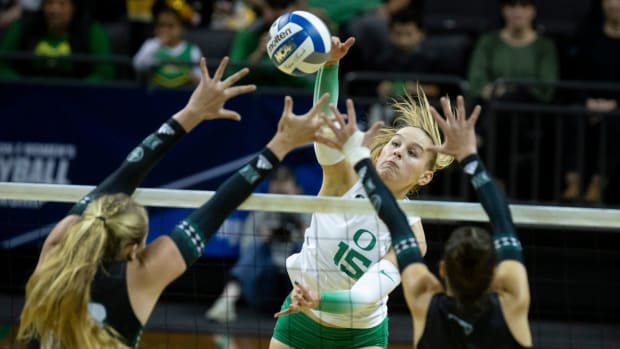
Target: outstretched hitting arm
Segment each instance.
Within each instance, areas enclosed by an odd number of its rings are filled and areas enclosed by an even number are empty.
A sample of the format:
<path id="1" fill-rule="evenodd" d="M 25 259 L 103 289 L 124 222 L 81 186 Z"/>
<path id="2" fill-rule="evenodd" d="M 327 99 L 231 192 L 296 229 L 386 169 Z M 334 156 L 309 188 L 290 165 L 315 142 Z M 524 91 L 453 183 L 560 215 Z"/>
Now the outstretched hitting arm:
<path id="1" fill-rule="evenodd" d="M 314 147 L 317 160 L 321 166 L 323 178 L 321 187 L 318 196 L 341 196 L 354 184 L 357 179 L 351 165 L 346 162 L 344 156 L 341 151 L 315 141 Z M 319 71 L 316 76 L 314 95 L 315 100 L 324 93 L 330 93 L 330 103 L 337 105 L 339 84 L 338 78 L 339 68 L 339 61 L 344 57 L 355 42 L 353 37 L 348 38 L 345 42 L 341 42 L 339 38 L 334 36 L 332 39 L 332 48 L 330 53 L 330 57 L 325 64 Z M 322 111 L 332 118 L 331 111 L 326 107 Z M 330 128 L 326 127 L 323 130 L 324 133 L 331 133 Z"/>
<path id="2" fill-rule="evenodd" d="M 286 97 L 284 110 L 278 126 L 278 130 L 272 139 L 258 155 L 226 181 L 220 185 L 213 197 L 199 208 L 194 211 L 174 228 L 170 235 L 160 237 L 148 246 L 141 257 L 145 266 L 146 284 L 155 284 L 154 290 L 160 291 L 169 283 L 183 273 L 186 269 L 198 259 L 211 236 L 215 233 L 221 224 L 254 190 L 278 165 L 281 159 L 290 151 L 299 146 L 312 142 L 323 121 L 315 116 L 328 99 L 328 95 L 324 95 L 314 107 L 305 115 L 297 116 L 292 113 L 292 97 Z"/>
<path id="3" fill-rule="evenodd" d="M 241 120 L 238 113 L 223 108 L 224 103 L 229 99 L 241 94 L 251 92 L 257 88 L 253 85 L 233 86 L 250 71 L 245 67 L 222 82 L 221 78 L 229 60 L 225 57 L 220 63 L 213 77 L 209 75 L 204 57 L 201 60 L 202 80 L 194 91 L 185 107 L 178 112 L 154 132 L 145 138 L 128 156 L 118 169 L 108 176 L 105 180 L 73 206 L 66 217 L 57 224 L 46 240 L 42 249 L 41 256 L 45 255 L 51 247 L 60 242 L 66 229 L 76 221 L 91 201 L 104 194 L 113 193 L 124 193 L 131 196 L 137 187 L 151 170 L 172 147 L 180 139 L 204 120 L 223 118 Z"/>

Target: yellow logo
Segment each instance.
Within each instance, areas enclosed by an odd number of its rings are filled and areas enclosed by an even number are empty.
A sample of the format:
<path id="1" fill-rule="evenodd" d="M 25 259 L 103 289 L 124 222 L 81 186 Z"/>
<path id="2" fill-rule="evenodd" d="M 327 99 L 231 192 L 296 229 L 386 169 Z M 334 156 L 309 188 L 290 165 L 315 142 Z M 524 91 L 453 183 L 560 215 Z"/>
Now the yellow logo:
<path id="1" fill-rule="evenodd" d="M 36 45 L 35 50 L 35 54 L 39 55 L 48 56 L 65 56 L 71 54 L 71 48 L 68 41 L 63 41 L 55 45 L 47 41 L 43 40 Z"/>
<path id="2" fill-rule="evenodd" d="M 292 42 L 285 45 L 275 52 L 273 56 L 274 59 L 277 64 L 281 64 L 289 55 L 296 47 L 296 45 Z"/>

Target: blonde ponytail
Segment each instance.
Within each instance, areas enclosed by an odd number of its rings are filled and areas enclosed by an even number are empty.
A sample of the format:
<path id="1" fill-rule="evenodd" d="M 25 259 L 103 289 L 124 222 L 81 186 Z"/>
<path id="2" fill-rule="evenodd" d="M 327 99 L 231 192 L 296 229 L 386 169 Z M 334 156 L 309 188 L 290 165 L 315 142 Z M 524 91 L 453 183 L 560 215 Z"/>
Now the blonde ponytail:
<path id="1" fill-rule="evenodd" d="M 124 194 L 104 195 L 91 203 L 85 211 L 81 220 L 69 228 L 65 233 L 63 241 L 48 253 L 28 281 L 26 287 L 26 301 L 21 316 L 18 338 L 22 340 L 39 339 L 43 348 L 129 348 L 118 340 L 114 330 L 96 322 L 88 313 L 87 306 L 90 301 L 90 288 L 101 261 L 107 259 L 117 259 L 124 247 L 141 242 L 146 234 L 148 223 L 145 210 Z"/>

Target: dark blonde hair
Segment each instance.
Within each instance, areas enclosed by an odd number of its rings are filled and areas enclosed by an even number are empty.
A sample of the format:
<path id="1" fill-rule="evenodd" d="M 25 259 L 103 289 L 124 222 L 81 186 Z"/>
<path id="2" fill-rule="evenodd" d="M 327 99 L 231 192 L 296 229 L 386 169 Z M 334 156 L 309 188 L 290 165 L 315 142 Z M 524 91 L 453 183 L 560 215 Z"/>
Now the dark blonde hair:
<path id="1" fill-rule="evenodd" d="M 413 97 L 406 92 L 403 100 L 393 100 L 392 106 L 397 115 L 393 126 L 387 126 L 380 130 L 377 136 L 375 137 L 371 146 L 371 159 L 375 163 L 383 148 L 401 128 L 408 127 L 413 127 L 421 129 L 431 140 L 434 145 L 441 145 L 443 141 L 441 133 L 438 125 L 432 116 L 429 101 L 422 90 L 418 85 L 417 96 Z M 427 165 L 427 169 L 433 172 L 433 173 L 450 165 L 454 159 L 450 156 L 438 153 L 433 155 Z M 413 185 L 408 192 L 409 195 L 418 189 L 418 185 Z"/>
<path id="2" fill-rule="evenodd" d="M 125 247 L 141 243 L 146 235 L 148 227 L 148 219 L 144 207 L 138 204 L 125 194 L 103 195 L 88 205 L 80 221 L 68 228 L 61 243 L 54 247 L 45 257 L 27 282 L 25 305 L 21 315 L 18 337 L 21 340 L 39 339 L 43 348 L 129 348 L 118 339 L 118 334 L 111 328 L 97 323 L 88 313 L 87 306 L 90 301 L 90 287 L 98 268 L 102 261 L 118 259 Z"/>

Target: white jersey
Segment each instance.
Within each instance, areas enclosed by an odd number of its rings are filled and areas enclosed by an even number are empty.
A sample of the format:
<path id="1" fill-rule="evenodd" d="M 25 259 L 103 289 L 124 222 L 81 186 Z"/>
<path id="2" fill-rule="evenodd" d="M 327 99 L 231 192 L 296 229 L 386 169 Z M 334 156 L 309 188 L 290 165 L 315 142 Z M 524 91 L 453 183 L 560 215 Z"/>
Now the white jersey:
<path id="1" fill-rule="evenodd" d="M 287 260 L 287 271 L 292 282 L 296 281 L 301 282 L 317 292 L 324 291 L 349 290 L 371 265 L 381 260 L 387 253 L 391 244 L 390 234 L 386 226 L 376 214 L 318 213 L 313 213 L 310 225 L 306 231 L 302 250 L 298 253 L 290 256 Z M 369 304 L 352 314 L 338 314 L 312 310 L 315 315 L 325 322 L 336 326 L 348 328 L 371 328 L 381 323 L 387 315 L 387 297 L 374 304 Z M 367 195 L 359 180 L 350 190 L 341 197 L 348 199 L 356 198 L 367 200 Z M 408 217 L 410 226 L 421 219 L 418 217 Z"/>

